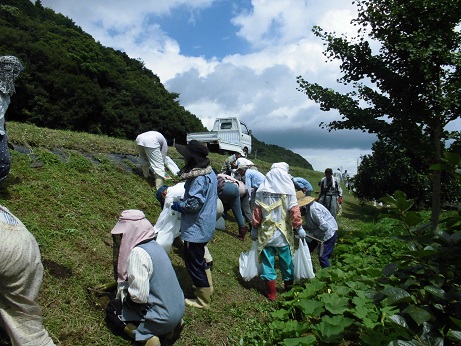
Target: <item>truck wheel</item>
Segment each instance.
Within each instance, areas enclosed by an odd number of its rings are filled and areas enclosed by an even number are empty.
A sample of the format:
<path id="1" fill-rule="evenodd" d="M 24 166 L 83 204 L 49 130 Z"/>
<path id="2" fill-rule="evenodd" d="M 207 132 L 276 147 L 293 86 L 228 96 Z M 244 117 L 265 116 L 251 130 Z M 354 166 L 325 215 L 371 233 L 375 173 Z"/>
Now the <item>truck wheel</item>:
<path id="1" fill-rule="evenodd" d="M 246 147 L 244 147 L 243 150 L 245 154 L 245 156 L 248 156 L 248 148 Z"/>

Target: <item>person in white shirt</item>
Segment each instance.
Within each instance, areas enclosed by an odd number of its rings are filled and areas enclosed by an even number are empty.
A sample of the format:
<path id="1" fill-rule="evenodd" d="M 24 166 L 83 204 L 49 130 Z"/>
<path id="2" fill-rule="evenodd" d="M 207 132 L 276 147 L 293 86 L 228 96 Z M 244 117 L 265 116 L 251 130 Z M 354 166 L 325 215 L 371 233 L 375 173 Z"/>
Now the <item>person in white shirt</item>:
<path id="1" fill-rule="evenodd" d="M 315 201 L 315 198 L 310 196 L 306 196 L 300 191 L 298 191 L 296 196 L 298 200 L 298 205 L 300 206 L 302 214 L 305 214 L 305 222 L 304 228 L 309 231 L 305 239 L 308 243 L 309 249 L 312 253 L 320 243 L 319 258 L 320 266 L 323 268 L 331 266 L 329 260 L 333 252 L 337 235 L 338 225 L 335 219 L 331 214 L 328 209 L 321 204 Z"/>
<path id="2" fill-rule="evenodd" d="M 55 345 L 42 323 L 42 311 L 37 301 L 39 290 L 42 284 L 44 269 L 41 260 L 39 247 L 33 235 L 29 232 L 21 221 L 17 218 L 4 206 L 0 206 L 0 321 L 0 325 L 7 333 L 13 346 L 51 346 Z"/>
<path id="3" fill-rule="evenodd" d="M 11 97 L 15 91 L 14 82 L 23 69 L 23 66 L 16 56 L 0 56 L 0 182 L 4 180 L 8 176 L 11 165 L 11 158 L 8 146 L 8 138 L 5 123 L 5 114 L 9 106 Z"/>
<path id="4" fill-rule="evenodd" d="M 115 333 L 119 334 L 123 332 L 141 344 L 149 346 L 158 346 L 162 340 L 167 340 L 170 344 L 177 340 L 183 327 L 182 319 L 185 309 L 185 303 L 183 293 L 168 255 L 154 239 L 154 229 L 152 225 L 145 217 L 144 213 L 139 210 L 126 210 L 121 213 L 119 220 L 111 232 L 115 238 L 121 236 L 120 246 L 115 270 L 118 285 L 116 299 L 110 301 L 106 309 L 106 321 Z"/>
<path id="5" fill-rule="evenodd" d="M 138 151 L 141 163 L 143 174 L 145 178 L 149 178 L 149 172 L 151 171 L 155 178 L 155 186 L 157 189 L 164 184 L 164 181 L 166 177 L 165 165 L 168 148 L 167 141 L 161 133 L 156 131 L 148 131 L 137 136 L 136 141 Z"/>

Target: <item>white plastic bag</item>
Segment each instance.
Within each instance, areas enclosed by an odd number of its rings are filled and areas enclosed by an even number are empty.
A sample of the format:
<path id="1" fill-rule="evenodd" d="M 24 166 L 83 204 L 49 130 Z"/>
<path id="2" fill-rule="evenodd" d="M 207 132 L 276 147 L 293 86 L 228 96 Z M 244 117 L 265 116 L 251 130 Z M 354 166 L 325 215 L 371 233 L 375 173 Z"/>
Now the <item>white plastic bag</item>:
<path id="1" fill-rule="evenodd" d="M 304 279 L 310 279 L 315 277 L 310 252 L 307 243 L 305 239 L 300 239 L 298 248 L 295 253 L 293 258 L 294 272 L 294 281 L 298 282 Z"/>
<path id="2" fill-rule="evenodd" d="M 261 265 L 258 261 L 258 248 L 257 241 L 253 241 L 251 250 L 244 252 L 240 253 L 239 264 L 239 270 L 242 277 L 245 281 L 248 281 L 257 276 L 258 276 L 261 271 Z"/>
<path id="3" fill-rule="evenodd" d="M 180 170 L 179 168 L 173 160 L 168 156 L 166 156 L 166 158 L 165 163 L 168 169 L 173 175 L 177 176 Z"/>

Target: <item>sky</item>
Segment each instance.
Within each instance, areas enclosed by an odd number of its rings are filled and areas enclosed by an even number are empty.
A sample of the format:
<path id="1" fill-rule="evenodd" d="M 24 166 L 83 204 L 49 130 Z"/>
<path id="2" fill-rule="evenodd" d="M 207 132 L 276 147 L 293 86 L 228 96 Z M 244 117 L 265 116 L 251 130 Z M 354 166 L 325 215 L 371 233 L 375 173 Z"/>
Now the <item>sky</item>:
<path id="1" fill-rule="evenodd" d="M 377 137 L 360 131 L 345 130 L 329 132 L 319 127 L 320 123 L 340 119 L 336 111 L 322 112 L 318 105 L 297 89 L 296 77 L 302 76 L 305 80 L 338 90 L 345 87 L 335 81 L 340 77 L 339 62 L 325 62 L 323 41 L 312 34 L 312 26 L 319 26 L 326 31 L 353 37 L 354 28 L 350 23 L 356 16 L 356 7 L 346 0 L 175 0 L 149 0 L 137 1 L 115 0 L 42 0 L 42 5 L 68 17 L 101 44 L 124 52 L 132 58 L 140 60 L 157 75 L 168 91 L 180 94 L 178 103 L 197 116 L 209 130 L 216 117 L 237 116 L 246 123 L 258 140 L 283 147 L 301 155 L 310 162 L 316 171 L 324 171 L 326 167 L 346 169 L 355 175 L 361 155 L 371 154 L 371 146 Z"/>

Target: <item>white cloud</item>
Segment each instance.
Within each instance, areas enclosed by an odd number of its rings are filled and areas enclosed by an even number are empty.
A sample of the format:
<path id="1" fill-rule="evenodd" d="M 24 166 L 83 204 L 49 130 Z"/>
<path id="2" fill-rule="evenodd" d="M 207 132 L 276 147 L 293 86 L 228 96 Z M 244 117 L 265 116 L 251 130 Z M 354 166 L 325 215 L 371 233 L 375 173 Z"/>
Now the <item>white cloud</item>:
<path id="1" fill-rule="evenodd" d="M 168 36 L 164 30 L 155 20 L 156 16 L 174 16 L 177 8 L 187 8 L 190 12 L 189 21 L 208 20 L 199 15 L 201 9 L 210 8 L 218 0 L 152 0 L 140 2 L 113 1 L 106 0 L 92 1 L 88 0 L 72 1 L 42 0 L 42 4 L 69 17 L 102 44 L 126 52 L 130 57 L 141 60 L 157 75 L 168 90 L 179 93 L 181 105 L 201 119 L 205 126 L 210 128 L 216 116 L 239 116 L 248 124 L 257 138 L 266 142 L 287 147 L 304 156 L 320 171 L 327 166 L 342 166 L 336 161 L 345 160 L 342 165 L 346 166 L 357 157 L 360 150 L 369 150 L 374 137 L 356 133 L 332 133 L 319 129 L 318 124 L 322 121 L 328 122 L 339 117 L 336 112 L 321 112 L 318 106 L 297 89 L 296 77 L 301 75 L 304 79 L 329 87 L 338 88 L 336 81 L 339 71 L 339 62 L 325 63 L 324 48 L 322 40 L 314 36 L 311 30 L 314 25 L 319 25 L 326 31 L 354 35 L 350 23 L 356 12 L 355 6 L 343 0 L 333 0 L 320 2 L 309 0 L 252 0 L 250 8 L 247 2 L 233 2 L 233 12 L 221 21 L 235 24 L 235 34 L 249 43 L 252 50 L 209 60 L 201 56 L 186 56 L 182 53 L 179 38 Z M 322 161 L 324 154 L 312 155 L 321 150 L 325 150 L 336 158 L 331 162 Z M 251 9 L 242 11 L 242 6 L 246 6 Z"/>

